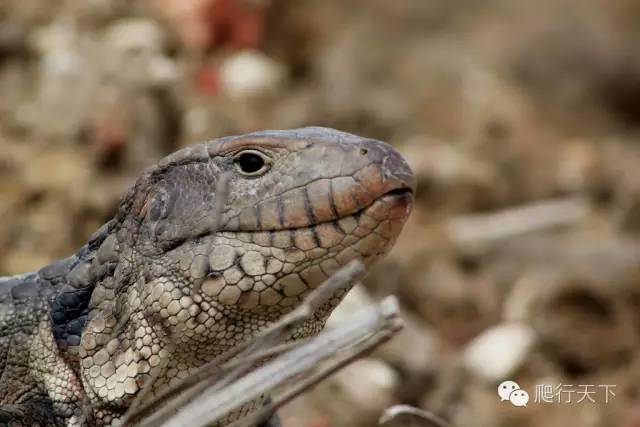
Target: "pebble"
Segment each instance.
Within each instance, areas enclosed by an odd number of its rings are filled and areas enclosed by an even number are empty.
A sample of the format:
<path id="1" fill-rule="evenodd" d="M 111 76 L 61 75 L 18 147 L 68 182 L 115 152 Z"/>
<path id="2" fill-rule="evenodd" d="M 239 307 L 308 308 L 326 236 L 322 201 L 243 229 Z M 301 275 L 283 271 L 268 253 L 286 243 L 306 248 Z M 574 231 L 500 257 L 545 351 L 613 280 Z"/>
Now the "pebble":
<path id="1" fill-rule="evenodd" d="M 523 364 L 536 339 L 536 334 L 532 328 L 522 323 L 503 323 L 486 330 L 469 343 L 463 353 L 463 362 L 466 368 L 477 376 L 489 382 L 496 382 L 507 379 L 517 371 Z"/>
<path id="2" fill-rule="evenodd" d="M 106 30 L 104 38 L 105 42 L 119 50 L 145 50 L 160 51 L 164 48 L 166 41 L 165 35 L 159 25 L 151 20 L 142 18 L 128 18 L 118 20 Z"/>
<path id="3" fill-rule="evenodd" d="M 284 66 L 260 52 L 246 50 L 237 53 L 228 58 L 222 65 L 220 69 L 220 79 L 223 91 L 231 98 L 237 100 L 258 97 L 275 94 L 285 81 L 286 72 Z"/>

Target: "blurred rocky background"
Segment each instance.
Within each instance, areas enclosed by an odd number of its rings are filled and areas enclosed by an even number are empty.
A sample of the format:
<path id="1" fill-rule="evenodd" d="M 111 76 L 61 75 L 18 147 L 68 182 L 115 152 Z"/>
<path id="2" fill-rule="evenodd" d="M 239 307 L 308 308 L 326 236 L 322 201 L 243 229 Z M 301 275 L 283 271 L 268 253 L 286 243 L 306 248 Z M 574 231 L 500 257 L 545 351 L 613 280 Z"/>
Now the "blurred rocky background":
<path id="1" fill-rule="evenodd" d="M 384 408 L 402 402 L 429 410 L 460 427 L 640 426 L 640 3 L 634 0 L 349 0 L 1 0 L 0 13 L 0 275 L 26 272 L 71 253 L 113 214 L 119 198 L 143 168 L 180 147 L 214 137 L 261 129 L 324 125 L 388 141 L 404 152 L 419 178 L 416 210 L 393 252 L 348 299 L 332 321 L 390 292 L 399 296 L 408 327 L 392 342 L 324 383 L 282 411 L 286 427 L 361 427 L 375 425 Z M 563 403 L 534 402 L 537 385 L 553 386 L 616 385 L 607 403 L 601 387 L 593 400 L 562 395 Z M 527 407 L 517 407 L 497 397 L 498 383 L 513 379 L 531 396 Z"/>

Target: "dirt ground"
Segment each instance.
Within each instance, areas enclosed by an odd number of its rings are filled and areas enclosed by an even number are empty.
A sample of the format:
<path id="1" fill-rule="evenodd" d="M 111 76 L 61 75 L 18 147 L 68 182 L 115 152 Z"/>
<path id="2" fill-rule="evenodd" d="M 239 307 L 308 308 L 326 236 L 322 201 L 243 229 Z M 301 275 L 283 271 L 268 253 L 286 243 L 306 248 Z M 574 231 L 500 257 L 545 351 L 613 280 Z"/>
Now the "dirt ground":
<path id="1" fill-rule="evenodd" d="M 179 147 L 211 138 L 261 129 L 323 125 L 391 142 L 405 154 L 418 176 L 417 206 L 395 249 L 335 315 L 339 318 L 372 300 L 392 293 L 399 297 L 407 326 L 397 339 L 316 388 L 282 411 L 286 427 L 361 427 L 375 425 L 384 408 L 401 402 L 427 409 L 459 427 L 640 426 L 640 55 L 640 3 L 633 0 L 455 0 L 138 0 L 2 0 L 0 10 L 0 276 L 29 271 L 74 251 L 113 214 L 119 198 L 143 168 Z M 496 392 L 504 380 L 515 381 L 530 397 L 525 408 Z"/>

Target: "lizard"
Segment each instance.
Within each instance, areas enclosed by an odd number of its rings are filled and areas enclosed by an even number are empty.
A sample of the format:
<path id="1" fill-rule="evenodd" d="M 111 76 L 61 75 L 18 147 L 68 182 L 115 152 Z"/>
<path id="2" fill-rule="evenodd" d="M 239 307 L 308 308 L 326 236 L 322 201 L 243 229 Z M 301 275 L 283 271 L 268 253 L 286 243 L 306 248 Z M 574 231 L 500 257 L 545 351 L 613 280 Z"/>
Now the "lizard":
<path id="1" fill-rule="evenodd" d="M 369 266 L 390 251 L 412 209 L 415 181 L 412 171 L 398 151 L 386 143 L 327 128 L 309 127 L 299 129 L 257 132 L 222 138 L 180 149 L 146 170 L 121 200 L 114 216 L 88 239 L 88 243 L 70 257 L 52 263 L 35 272 L 0 279 L 0 425 L 56 427 L 61 426 L 115 426 L 155 370 L 159 369 L 150 393 L 157 394 L 232 347 L 251 338 L 298 305 L 306 295 L 344 265 L 357 258 Z M 332 309 L 340 303 L 343 294 L 331 298 L 329 306 L 298 330 L 292 340 L 318 334 Z M 228 194 L 223 198 L 215 191 L 224 176 Z"/>

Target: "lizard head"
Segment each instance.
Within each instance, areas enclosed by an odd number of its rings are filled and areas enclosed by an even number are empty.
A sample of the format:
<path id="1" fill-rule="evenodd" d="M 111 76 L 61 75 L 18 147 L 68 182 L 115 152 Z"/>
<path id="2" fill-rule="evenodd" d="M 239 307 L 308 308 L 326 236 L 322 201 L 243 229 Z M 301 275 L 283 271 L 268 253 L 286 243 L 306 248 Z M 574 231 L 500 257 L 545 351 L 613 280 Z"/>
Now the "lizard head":
<path id="1" fill-rule="evenodd" d="M 92 269 L 98 278 L 89 303 L 89 316 L 79 347 L 82 377 L 91 398 L 123 406 L 138 391 L 143 377 L 162 365 L 165 372 L 158 383 L 170 383 L 229 348 L 244 341 L 297 305 L 312 290 L 349 261 L 359 258 L 368 266 L 389 252 L 412 208 L 414 177 L 406 162 L 390 145 L 326 128 L 307 128 L 288 131 L 269 131 L 219 139 L 176 152 L 145 172 L 123 200 L 116 217 L 99 243 Z M 301 335 L 318 333 L 332 307 L 328 307 Z M 215 193 L 223 176 L 226 182 L 227 197 Z M 338 303 L 342 295 L 335 296 L 332 306 Z"/>

